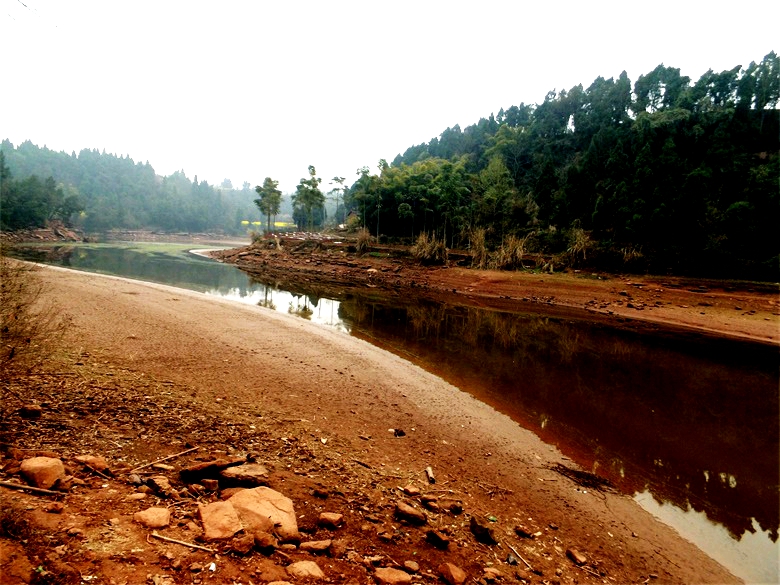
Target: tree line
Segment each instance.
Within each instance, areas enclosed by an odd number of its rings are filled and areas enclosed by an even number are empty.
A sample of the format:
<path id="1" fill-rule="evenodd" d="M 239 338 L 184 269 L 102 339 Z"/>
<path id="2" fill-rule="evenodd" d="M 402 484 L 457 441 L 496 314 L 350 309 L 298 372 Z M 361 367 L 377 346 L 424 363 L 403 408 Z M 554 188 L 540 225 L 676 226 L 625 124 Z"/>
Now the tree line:
<path id="1" fill-rule="evenodd" d="M 27 227 L 42 227 L 46 221 L 55 217 L 90 232 L 102 232 L 112 229 L 155 229 L 172 232 L 204 232 L 211 231 L 235 234 L 244 232 L 241 221 L 260 221 L 260 214 L 252 202 L 252 186 L 245 181 L 241 189 L 235 189 L 227 178 L 220 186 L 212 186 L 206 181 L 190 180 L 182 170 L 167 176 L 157 175 L 149 163 L 134 162 L 131 158 L 88 149 L 75 153 L 57 152 L 26 141 L 16 147 L 7 139 L 0 144 L 0 152 L 4 159 L 0 227 L 4 229 L 19 229 Z"/>
<path id="2" fill-rule="evenodd" d="M 441 241 L 451 248 L 485 249 L 488 254 L 504 250 L 509 242 L 525 251 L 564 255 L 574 264 L 688 274 L 733 276 L 778 279 L 780 258 L 778 179 L 780 63 L 774 51 L 759 62 L 718 73 L 709 70 L 695 83 L 672 67 L 661 65 L 632 84 L 624 71 L 617 79 L 598 77 L 588 88 L 578 85 L 567 91 L 549 92 L 541 104 L 513 106 L 463 129 L 456 125 L 426 143 L 410 147 L 391 162 L 380 160 L 377 172 L 359 168 L 357 180 L 344 192 L 346 204 L 374 236 L 415 239 L 422 233 Z"/>

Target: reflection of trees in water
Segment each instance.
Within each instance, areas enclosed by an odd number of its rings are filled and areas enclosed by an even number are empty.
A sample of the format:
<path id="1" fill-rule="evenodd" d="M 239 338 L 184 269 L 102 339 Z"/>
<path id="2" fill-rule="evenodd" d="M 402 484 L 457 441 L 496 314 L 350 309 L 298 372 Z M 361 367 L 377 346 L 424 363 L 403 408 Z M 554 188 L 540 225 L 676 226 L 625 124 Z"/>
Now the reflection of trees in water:
<path id="1" fill-rule="evenodd" d="M 308 297 L 294 294 L 296 301 L 295 305 L 291 300 L 288 309 L 288 313 L 305 319 L 310 320 L 314 311 L 309 306 L 309 301 Z M 303 305 L 300 304 L 300 299 L 303 298 Z"/>
<path id="2" fill-rule="evenodd" d="M 547 420 L 546 429 L 565 442 L 577 442 L 591 453 L 585 467 L 595 466 L 629 493 L 650 489 L 656 498 L 705 512 L 711 520 L 724 524 L 736 538 L 751 528 L 751 516 L 776 538 L 780 516 L 778 501 L 778 448 L 779 435 L 776 356 L 764 349 L 730 342 L 656 337 L 612 330 L 605 326 L 556 319 L 542 315 L 518 314 L 424 303 L 393 307 L 360 299 L 350 299 L 341 303 L 340 316 L 390 347 L 403 348 L 449 380 L 522 420 Z M 721 472 L 736 479 L 736 486 L 705 478 L 704 469 L 718 479 Z"/>
<path id="3" fill-rule="evenodd" d="M 276 310 L 276 306 L 273 300 L 273 294 L 272 290 L 269 286 L 263 285 L 264 298 L 257 303 L 259 306 L 273 310 Z"/>

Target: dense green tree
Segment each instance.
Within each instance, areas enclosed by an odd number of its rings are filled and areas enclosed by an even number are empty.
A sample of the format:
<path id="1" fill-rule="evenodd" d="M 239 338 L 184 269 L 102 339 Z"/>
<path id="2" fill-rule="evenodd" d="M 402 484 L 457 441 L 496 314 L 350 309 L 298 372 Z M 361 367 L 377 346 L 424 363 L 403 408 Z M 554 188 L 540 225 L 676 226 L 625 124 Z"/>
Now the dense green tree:
<path id="1" fill-rule="evenodd" d="M 282 198 L 282 194 L 278 187 L 278 182 L 266 176 L 262 186 L 255 187 L 255 191 L 259 194 L 259 198 L 254 200 L 255 204 L 266 217 L 267 221 L 267 232 L 271 232 L 272 217 L 279 213 Z"/>
<path id="2" fill-rule="evenodd" d="M 308 228 L 311 232 L 316 224 L 321 226 L 325 218 L 325 197 L 319 186 L 322 180 L 316 176 L 316 169 L 311 164 L 308 168 L 309 177 L 300 180 L 293 198 L 294 213 L 293 217 L 300 229 Z"/>

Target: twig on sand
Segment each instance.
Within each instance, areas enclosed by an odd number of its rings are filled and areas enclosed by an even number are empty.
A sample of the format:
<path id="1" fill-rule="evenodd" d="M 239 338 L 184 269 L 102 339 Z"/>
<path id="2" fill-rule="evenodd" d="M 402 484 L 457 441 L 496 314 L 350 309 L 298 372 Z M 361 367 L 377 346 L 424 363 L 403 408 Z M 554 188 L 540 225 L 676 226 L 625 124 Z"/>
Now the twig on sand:
<path id="1" fill-rule="evenodd" d="M 164 541 L 182 545 L 188 547 L 195 549 L 202 550 L 213 554 L 217 552 L 212 549 L 198 545 L 174 539 L 160 535 L 155 531 L 153 531 L 150 536 L 160 539 Z"/>
<path id="2" fill-rule="evenodd" d="M 194 447 L 184 451 L 165 457 L 143 465 L 132 469 L 131 468 L 130 472 L 134 472 L 145 468 L 153 465 L 159 463 L 172 459 L 176 458 L 183 455 L 196 450 L 200 447 Z"/>
<path id="3" fill-rule="evenodd" d="M 61 496 L 64 496 L 65 494 L 61 492 L 34 487 L 25 485 L 2 481 L 0 481 L 0 486 L 12 489 L 19 490 L 26 490 L 36 494 Z"/>
<path id="4" fill-rule="evenodd" d="M 507 543 L 507 545 L 518 558 L 523 561 L 528 568 L 528 569 L 532 571 L 534 570 L 530 563 L 524 559 L 516 549 L 511 545 Z"/>

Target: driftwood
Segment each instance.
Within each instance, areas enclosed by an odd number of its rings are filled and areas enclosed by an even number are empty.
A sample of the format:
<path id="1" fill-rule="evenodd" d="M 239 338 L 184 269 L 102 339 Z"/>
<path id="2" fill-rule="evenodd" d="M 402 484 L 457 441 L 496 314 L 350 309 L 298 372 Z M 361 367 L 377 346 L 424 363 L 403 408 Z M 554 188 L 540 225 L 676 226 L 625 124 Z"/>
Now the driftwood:
<path id="1" fill-rule="evenodd" d="M 19 490 L 26 490 L 36 494 L 61 496 L 64 496 L 65 494 L 61 492 L 34 487 L 25 485 L 2 481 L 0 481 L 0 486 L 12 489 Z"/>
<path id="2" fill-rule="evenodd" d="M 530 571 L 534 571 L 533 567 L 531 566 L 529 562 L 525 560 L 522 556 L 513 546 L 507 543 L 507 545 L 518 558 L 523 561 Z"/>
<path id="3" fill-rule="evenodd" d="M 202 550 L 213 554 L 217 552 L 212 549 L 198 545 L 174 539 L 160 535 L 155 531 L 151 532 L 151 536 L 167 542 L 178 544 L 195 549 Z"/>
<path id="4" fill-rule="evenodd" d="M 131 473 L 151 466 L 158 463 L 173 459 L 196 450 L 200 447 L 194 447 L 178 453 L 173 455 L 162 458 L 135 468 L 131 469 L 129 473 Z"/>

